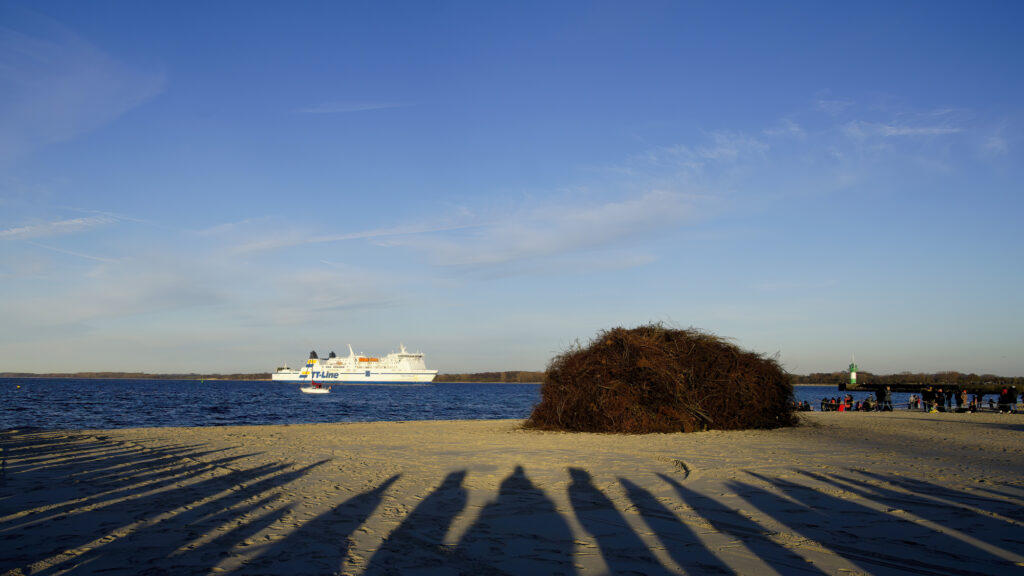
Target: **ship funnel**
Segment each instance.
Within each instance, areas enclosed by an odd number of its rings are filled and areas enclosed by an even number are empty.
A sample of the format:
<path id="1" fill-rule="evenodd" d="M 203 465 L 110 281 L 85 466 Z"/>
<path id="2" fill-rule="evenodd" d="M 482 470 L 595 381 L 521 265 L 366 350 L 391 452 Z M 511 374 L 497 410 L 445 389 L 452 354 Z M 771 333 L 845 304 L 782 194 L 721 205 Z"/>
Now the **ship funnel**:
<path id="1" fill-rule="evenodd" d="M 318 359 L 318 356 L 315 350 L 313 351 L 311 351 L 310 354 L 309 358 L 312 359 Z"/>
<path id="2" fill-rule="evenodd" d="M 336 355 L 334 351 L 331 351 L 329 354 L 329 358 L 336 358 Z"/>

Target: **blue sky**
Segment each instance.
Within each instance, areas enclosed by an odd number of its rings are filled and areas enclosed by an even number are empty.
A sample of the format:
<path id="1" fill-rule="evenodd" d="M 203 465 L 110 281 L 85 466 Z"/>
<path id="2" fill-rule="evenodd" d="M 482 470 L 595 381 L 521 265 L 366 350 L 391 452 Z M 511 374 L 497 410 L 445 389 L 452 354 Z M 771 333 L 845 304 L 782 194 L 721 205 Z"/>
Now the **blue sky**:
<path id="1" fill-rule="evenodd" d="M 709 330 L 755 352 L 775 354 L 792 373 L 843 370 L 854 353 L 862 370 L 878 373 L 946 370 L 1024 376 L 1024 241 L 1022 235 L 1024 5 L 1017 2 L 101 2 L 0 2 L 0 371 L 142 370 L 146 371 L 257 372 L 303 361 L 309 350 L 383 354 L 403 344 L 426 353 L 428 366 L 446 372 L 543 369 L 552 357 L 603 329 L 657 322 Z"/>

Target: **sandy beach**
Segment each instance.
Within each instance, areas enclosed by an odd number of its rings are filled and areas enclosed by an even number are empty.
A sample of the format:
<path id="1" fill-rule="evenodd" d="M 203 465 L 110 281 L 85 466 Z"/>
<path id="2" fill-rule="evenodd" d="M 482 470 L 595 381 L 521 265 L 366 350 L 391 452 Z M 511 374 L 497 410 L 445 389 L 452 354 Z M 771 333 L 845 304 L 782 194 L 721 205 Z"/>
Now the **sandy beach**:
<path id="1" fill-rule="evenodd" d="M 896 413 L 810 413 L 800 427 L 780 430 L 632 436 L 543 432 L 522 429 L 520 420 L 60 431 L 2 431 L 4 465 L 0 493 L 0 574 L 716 574 L 1024 574 L 1024 415 Z"/>

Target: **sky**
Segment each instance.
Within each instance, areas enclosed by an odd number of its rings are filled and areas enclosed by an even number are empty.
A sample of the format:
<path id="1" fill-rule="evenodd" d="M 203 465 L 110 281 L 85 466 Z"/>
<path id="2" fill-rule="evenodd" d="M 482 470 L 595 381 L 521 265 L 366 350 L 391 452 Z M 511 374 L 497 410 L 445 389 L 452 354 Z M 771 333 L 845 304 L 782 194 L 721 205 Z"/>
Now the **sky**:
<path id="1" fill-rule="evenodd" d="M 1024 73 L 1024 4 L 1017 2 L 713 2 L 241 1 L 197 2 L 0 0 L 0 371 L 267 372 L 282 364 L 300 365 L 310 351 L 383 355 L 402 346 L 425 353 L 428 367 L 448 373 L 544 369 L 552 358 L 608 329 L 656 323 L 711 332 L 801 373 L 844 371 L 854 355 L 862 372 L 955 372 L 1024 376 Z"/>

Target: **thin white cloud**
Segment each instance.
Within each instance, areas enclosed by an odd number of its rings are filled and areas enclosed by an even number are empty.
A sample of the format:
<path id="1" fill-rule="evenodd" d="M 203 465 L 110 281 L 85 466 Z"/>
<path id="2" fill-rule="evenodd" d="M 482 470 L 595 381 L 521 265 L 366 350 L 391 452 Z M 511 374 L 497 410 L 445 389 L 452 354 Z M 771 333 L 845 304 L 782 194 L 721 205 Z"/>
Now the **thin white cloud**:
<path id="1" fill-rule="evenodd" d="M 834 99 L 828 99 L 820 98 L 814 101 L 814 105 L 815 109 L 822 111 L 830 115 L 837 116 L 854 106 L 854 102 L 846 100 Z"/>
<path id="2" fill-rule="evenodd" d="M 963 128 L 946 124 L 939 125 L 880 122 L 875 122 L 860 120 L 854 120 L 841 125 L 841 132 L 848 136 L 860 139 L 875 137 L 887 138 L 896 137 L 928 137 L 950 135 L 964 132 Z"/>
<path id="3" fill-rule="evenodd" d="M 772 137 L 787 136 L 803 137 L 805 134 L 804 129 L 797 123 L 790 119 L 784 119 L 779 122 L 778 126 L 766 129 L 763 131 L 764 135 Z"/>
<path id="4" fill-rule="evenodd" d="M 271 236 L 266 236 L 254 241 L 248 242 L 236 246 L 229 251 L 236 254 L 268 251 L 305 245 L 354 240 L 361 239 L 368 239 L 425 234 L 470 228 L 478 225 L 460 225 L 456 224 L 436 226 L 415 225 L 363 231 L 344 234 L 319 234 L 305 230 L 296 230 Z"/>
<path id="5" fill-rule="evenodd" d="M 707 135 L 706 141 L 697 145 L 678 145 L 661 147 L 648 150 L 629 158 L 625 166 L 615 166 L 608 170 L 637 178 L 651 177 L 653 170 L 670 171 L 672 175 L 696 173 L 713 166 L 728 167 L 751 157 L 762 158 L 771 149 L 766 142 L 746 134 L 731 132 L 712 132 Z"/>
<path id="6" fill-rule="evenodd" d="M 92 229 L 113 223 L 116 219 L 109 216 L 89 217 L 68 219 L 21 226 L 0 231 L 0 239 L 22 240 L 36 238 L 41 238 L 67 235 Z"/>
<path id="7" fill-rule="evenodd" d="M 84 259 L 107 263 L 114 263 L 121 262 L 117 259 L 97 256 L 78 251 L 68 250 L 29 241 L 28 244 L 53 252 L 73 256 Z"/>
<path id="8" fill-rule="evenodd" d="M 999 155 L 1006 154 L 1009 150 L 1009 146 L 1006 140 L 1000 136 L 994 135 L 986 139 L 982 147 L 984 152 L 991 155 Z"/>
<path id="9" fill-rule="evenodd" d="M 692 199 L 680 193 L 656 190 L 637 197 L 594 205 L 544 205 L 494 221 L 466 236 L 456 237 L 449 235 L 396 241 L 410 247 L 427 252 L 433 262 L 439 265 L 475 268 L 505 265 L 509 263 L 560 257 L 565 255 L 605 249 L 627 243 L 631 240 L 679 226 L 693 214 Z M 645 257 L 630 256 L 633 262 L 647 261 Z"/>
<path id="10" fill-rule="evenodd" d="M 264 223 L 270 220 L 267 216 L 262 218 L 251 218 L 238 221 L 220 223 L 203 229 L 193 231 L 192 233 L 201 237 L 215 237 L 236 234 L 249 228 L 254 225 Z"/>
<path id="11" fill-rule="evenodd" d="M 768 150 L 768 145 L 757 139 L 741 133 L 716 132 L 711 134 L 712 143 L 696 147 L 696 153 L 699 158 L 710 160 L 733 160 L 746 155 L 761 155 Z"/>
<path id="12" fill-rule="evenodd" d="M 291 112 L 297 114 L 341 114 L 386 109 L 403 108 L 411 105 L 407 103 L 395 102 L 352 101 L 351 101 L 342 101 L 338 102 L 332 102 L 296 109 Z"/>
<path id="13" fill-rule="evenodd" d="M 916 126 L 894 125 L 881 125 L 876 128 L 884 136 L 935 136 L 960 133 L 964 130 L 959 128 L 942 126 Z"/>
<path id="14" fill-rule="evenodd" d="M 220 288 L 209 283 L 194 281 L 194 267 L 182 269 L 158 268 L 135 270 L 119 268 L 114 274 L 102 269 L 78 278 L 74 284 L 61 284 L 51 293 L 23 297 L 16 300 L 0 302 L 0 316 L 12 326 L 40 325 L 45 326 L 77 325 L 174 310 L 182 310 L 221 303 L 225 300 Z"/>
<path id="15" fill-rule="evenodd" d="M 109 56 L 87 41 L 58 24 L 37 16 L 33 21 L 35 29 L 31 32 L 0 26 L 0 127 L 0 160 L 11 163 L 42 146 L 71 139 L 105 124 L 160 93 L 165 83 L 164 76 L 159 73 L 135 70 Z"/>

